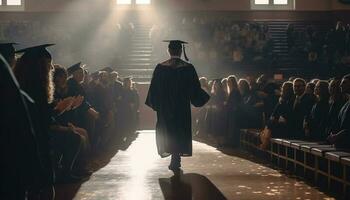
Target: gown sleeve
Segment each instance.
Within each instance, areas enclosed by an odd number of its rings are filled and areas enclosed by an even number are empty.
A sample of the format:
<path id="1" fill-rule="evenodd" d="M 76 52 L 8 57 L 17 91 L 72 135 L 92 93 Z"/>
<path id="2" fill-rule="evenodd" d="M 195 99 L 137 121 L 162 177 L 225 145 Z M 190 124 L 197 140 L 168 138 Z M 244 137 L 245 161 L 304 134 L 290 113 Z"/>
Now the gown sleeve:
<path id="1" fill-rule="evenodd" d="M 192 105 L 196 107 L 201 107 L 203 106 L 209 101 L 210 97 L 206 92 L 205 90 L 201 88 L 201 87 L 197 73 L 194 67 L 192 65 L 192 72 L 190 90 L 190 100 Z"/>
<path id="2" fill-rule="evenodd" d="M 152 79 L 151 82 L 147 96 L 145 103 L 145 104 L 151 108 L 155 111 L 157 111 L 159 107 L 158 103 L 156 103 L 160 101 L 157 99 L 159 96 L 159 83 L 160 85 L 159 76 L 159 65 L 157 65 L 153 73 Z"/>

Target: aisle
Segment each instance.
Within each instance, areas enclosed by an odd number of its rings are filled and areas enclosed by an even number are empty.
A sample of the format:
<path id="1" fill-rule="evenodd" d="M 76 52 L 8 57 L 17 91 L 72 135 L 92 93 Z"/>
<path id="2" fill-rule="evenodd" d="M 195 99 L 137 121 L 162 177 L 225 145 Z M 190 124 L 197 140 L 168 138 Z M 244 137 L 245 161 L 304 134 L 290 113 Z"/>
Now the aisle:
<path id="1" fill-rule="evenodd" d="M 142 131 L 127 150 L 118 152 L 105 167 L 94 173 L 90 179 L 79 187 L 74 189 L 78 191 L 74 199 L 81 200 L 115 200 L 119 199 L 124 200 L 160 200 L 164 199 L 168 200 L 179 199 L 184 200 L 188 199 L 201 200 L 209 199 L 214 200 L 224 199 L 224 195 L 227 199 L 302 199 L 310 199 L 314 200 L 321 199 L 331 199 L 321 192 L 295 179 L 289 178 L 281 174 L 277 171 L 253 162 L 254 158 L 246 155 L 233 152 L 225 154 L 208 145 L 194 141 L 194 156 L 190 158 L 183 158 L 183 165 L 184 173 L 182 181 L 179 182 L 169 178 L 173 175 L 167 168 L 169 159 L 162 159 L 157 155 L 155 143 L 155 135 L 153 131 Z"/>

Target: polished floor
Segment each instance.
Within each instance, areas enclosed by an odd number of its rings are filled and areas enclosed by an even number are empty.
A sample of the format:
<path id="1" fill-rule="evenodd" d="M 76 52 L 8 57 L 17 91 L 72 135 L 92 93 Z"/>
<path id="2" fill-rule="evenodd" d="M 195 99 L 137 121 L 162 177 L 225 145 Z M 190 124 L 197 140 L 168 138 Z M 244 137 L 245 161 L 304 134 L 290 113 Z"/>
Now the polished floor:
<path id="1" fill-rule="evenodd" d="M 105 163 L 99 170 L 94 173 L 88 181 L 81 184 L 57 186 L 57 199 L 98 200 L 191 200 L 251 199 L 253 200 L 262 199 L 281 199 L 285 200 L 290 199 L 304 199 L 321 200 L 332 199 L 325 194 L 299 180 L 285 176 L 277 171 L 257 162 L 255 158 L 245 154 L 227 150 L 223 153 L 215 148 L 200 142 L 193 142 L 194 156 L 189 158 L 184 158 L 182 163 L 184 172 L 180 179 L 173 178 L 171 173 L 167 168 L 170 158 L 162 159 L 157 155 L 155 143 L 155 135 L 154 131 L 141 131 L 134 141 L 124 150 L 120 150 L 107 161 L 100 161 Z"/>

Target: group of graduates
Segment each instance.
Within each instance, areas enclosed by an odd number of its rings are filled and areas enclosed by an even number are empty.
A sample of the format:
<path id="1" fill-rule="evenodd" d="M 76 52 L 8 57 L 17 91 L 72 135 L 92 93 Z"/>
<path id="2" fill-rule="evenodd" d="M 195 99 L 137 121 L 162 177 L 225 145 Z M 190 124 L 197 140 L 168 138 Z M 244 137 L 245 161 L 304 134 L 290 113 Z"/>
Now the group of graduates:
<path id="1" fill-rule="evenodd" d="M 79 182 L 86 180 L 92 173 L 89 165 L 95 156 L 112 149 L 116 148 L 136 131 L 138 124 L 138 115 L 139 99 L 137 90 L 130 76 L 121 81 L 117 72 L 108 67 L 91 74 L 85 68 L 80 62 L 68 68 L 53 63 L 53 57 L 47 49 L 51 44 L 37 46 L 15 51 L 14 43 L 1 43 L 0 48 L 0 91 L 3 96 L 0 101 L 2 121 L 0 131 L 1 164 L 2 168 L 1 172 L 0 189 L 1 199 L 54 199 L 54 185 Z"/>
<path id="2" fill-rule="evenodd" d="M 256 81 L 253 79 L 240 79 L 238 82 L 236 77 L 232 75 L 227 78 L 209 81 L 204 77 L 200 78 L 202 88 L 212 95 L 208 104 L 197 112 L 195 116 L 195 134 L 201 136 L 209 136 L 217 141 L 218 146 L 224 146 L 229 145 L 235 147 L 239 147 L 240 133 L 240 129 L 245 128 L 254 128 L 264 130 L 261 132 L 262 148 L 267 147 L 270 137 L 295 139 L 315 141 L 324 143 L 333 144 L 338 148 L 350 150 L 350 134 L 349 130 L 350 122 L 350 74 L 340 78 L 333 78 L 329 80 L 324 80 L 314 79 L 307 83 L 304 79 L 292 77 L 279 87 L 279 85 L 268 81 L 264 75 L 260 76 Z"/>

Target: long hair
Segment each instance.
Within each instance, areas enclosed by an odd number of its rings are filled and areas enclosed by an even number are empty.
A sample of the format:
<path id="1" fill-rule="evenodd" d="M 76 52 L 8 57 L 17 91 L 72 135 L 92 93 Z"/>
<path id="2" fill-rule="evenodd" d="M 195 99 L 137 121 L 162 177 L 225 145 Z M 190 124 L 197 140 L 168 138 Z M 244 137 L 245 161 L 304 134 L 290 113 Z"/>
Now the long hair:
<path id="1" fill-rule="evenodd" d="M 22 89 L 28 93 L 38 104 L 46 102 L 47 103 L 51 103 L 53 100 L 54 89 L 53 80 L 51 61 L 52 60 L 51 56 L 48 52 L 38 56 L 34 56 L 30 54 L 25 54 L 20 58 L 16 64 L 14 71 L 17 78 Z"/>

